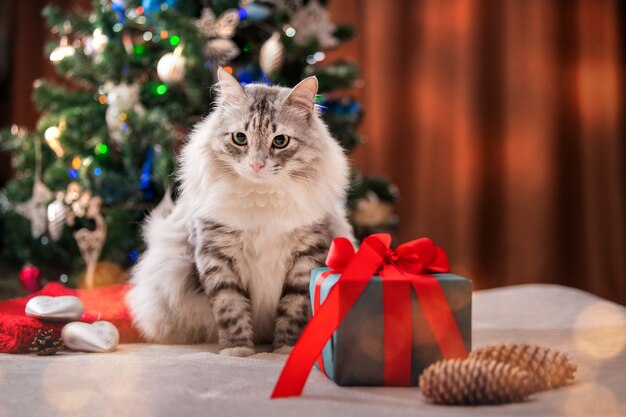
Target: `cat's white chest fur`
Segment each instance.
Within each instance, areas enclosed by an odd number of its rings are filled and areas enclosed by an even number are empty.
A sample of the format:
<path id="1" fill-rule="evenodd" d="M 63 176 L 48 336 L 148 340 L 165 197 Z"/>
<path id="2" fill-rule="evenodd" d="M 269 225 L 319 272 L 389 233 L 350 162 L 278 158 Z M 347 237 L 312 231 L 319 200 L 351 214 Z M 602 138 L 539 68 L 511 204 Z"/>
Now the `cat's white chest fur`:
<path id="1" fill-rule="evenodd" d="M 256 341 L 271 341 L 272 339 L 277 308 L 286 274 L 288 259 L 290 252 L 285 246 L 285 235 L 269 227 L 253 231 L 244 231 L 242 235 L 242 246 L 241 257 L 238 261 L 242 282 L 249 292 L 252 306 L 252 318 Z"/>

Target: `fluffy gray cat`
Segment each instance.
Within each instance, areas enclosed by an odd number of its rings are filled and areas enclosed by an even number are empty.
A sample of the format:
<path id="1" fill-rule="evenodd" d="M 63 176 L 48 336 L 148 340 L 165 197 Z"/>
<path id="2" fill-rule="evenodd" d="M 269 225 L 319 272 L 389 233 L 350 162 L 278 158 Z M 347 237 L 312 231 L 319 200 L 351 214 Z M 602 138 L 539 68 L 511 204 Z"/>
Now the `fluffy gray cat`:
<path id="1" fill-rule="evenodd" d="M 310 269 L 323 264 L 331 240 L 337 236 L 353 237 L 340 201 L 344 199 L 348 181 L 348 164 L 344 153 L 317 113 L 314 103 L 318 85 L 315 77 L 309 77 L 292 89 L 262 85 L 241 86 L 234 77 L 220 68 L 218 72 L 220 95 L 216 109 L 194 129 L 182 153 L 180 165 L 181 193 L 171 213 L 166 216 L 152 214 L 144 229 L 147 249 L 132 272 L 132 287 L 127 297 L 134 321 L 146 340 L 165 343 L 219 342 L 220 353 L 235 356 L 252 355 L 254 343 L 272 343 L 276 352 L 289 352 L 310 317 L 309 286 Z"/>

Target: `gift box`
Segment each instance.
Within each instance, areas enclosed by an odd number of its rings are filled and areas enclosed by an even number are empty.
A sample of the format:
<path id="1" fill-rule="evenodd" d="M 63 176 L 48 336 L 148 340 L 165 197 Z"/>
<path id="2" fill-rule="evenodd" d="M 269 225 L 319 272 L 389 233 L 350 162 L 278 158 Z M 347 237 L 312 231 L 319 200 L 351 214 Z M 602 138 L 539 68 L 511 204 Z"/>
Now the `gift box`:
<path id="1" fill-rule="evenodd" d="M 391 286 L 407 285 L 400 281 L 384 283 L 380 276 L 373 276 L 357 300 L 323 349 L 315 365 L 339 386 L 385 386 L 385 316 L 383 294 Z M 410 316 L 412 330 L 410 340 L 411 361 L 410 368 L 410 385 L 417 385 L 419 376 L 426 367 L 443 358 L 441 350 L 437 344 L 432 331 L 425 317 L 423 308 L 415 292 L 411 291 Z M 450 273 L 432 274 L 441 287 L 467 350 L 471 351 L 471 316 L 472 284 L 470 280 Z M 315 268 L 311 274 L 310 290 L 313 313 L 323 304 L 331 289 L 337 285 L 341 274 L 330 274 L 330 267 Z M 394 330 L 389 330 L 387 337 L 394 337 L 394 344 L 406 343 L 407 338 L 402 334 L 394 335 Z M 399 333 L 403 331 L 401 324 L 394 326 Z M 398 351 L 402 350 L 402 346 L 396 346 Z"/>
<path id="2" fill-rule="evenodd" d="M 313 315 L 290 354 L 272 393 L 272 399 L 300 395 L 312 368 L 316 362 L 320 370 L 340 385 L 383 386 L 406 386 L 417 385 L 420 373 L 430 364 L 441 359 L 466 358 L 471 347 L 471 282 L 464 278 L 451 274 L 445 251 L 427 238 L 410 241 L 391 250 L 391 237 L 387 234 L 377 234 L 366 237 L 356 252 L 349 240 L 342 238 L 333 239 L 326 261 L 326 267 L 312 270 L 310 290 L 313 310 Z"/>

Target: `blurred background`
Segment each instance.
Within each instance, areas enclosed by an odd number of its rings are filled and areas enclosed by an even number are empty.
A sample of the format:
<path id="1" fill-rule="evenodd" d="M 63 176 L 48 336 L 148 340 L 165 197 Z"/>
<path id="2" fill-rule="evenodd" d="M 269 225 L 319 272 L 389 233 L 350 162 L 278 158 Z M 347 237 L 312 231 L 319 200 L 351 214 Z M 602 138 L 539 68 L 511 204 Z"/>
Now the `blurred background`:
<path id="1" fill-rule="evenodd" d="M 363 121 L 358 128 L 363 144 L 352 151 L 351 158 L 363 174 L 387 177 L 400 196 L 394 203 L 393 228 L 398 243 L 426 235 L 447 250 L 454 273 L 472 278 L 477 289 L 536 282 L 573 286 L 626 305 L 626 223 L 624 99 L 625 2 L 605 0 L 546 1 L 542 0 L 471 1 L 414 0 L 334 0 L 327 3 L 332 21 L 354 26 L 356 36 L 326 53 L 323 65 L 348 58 L 360 66 L 360 77 L 347 88 L 339 88 L 338 94 L 356 98 L 363 108 Z M 0 128 L 15 124 L 34 129 L 40 116 L 31 102 L 33 83 L 38 78 L 59 79 L 43 45 L 50 36 L 40 12 L 46 4 L 56 4 L 63 10 L 89 10 L 89 4 L 78 0 L 0 2 Z M 13 177 L 10 152 L 0 153 L 0 188 Z"/>

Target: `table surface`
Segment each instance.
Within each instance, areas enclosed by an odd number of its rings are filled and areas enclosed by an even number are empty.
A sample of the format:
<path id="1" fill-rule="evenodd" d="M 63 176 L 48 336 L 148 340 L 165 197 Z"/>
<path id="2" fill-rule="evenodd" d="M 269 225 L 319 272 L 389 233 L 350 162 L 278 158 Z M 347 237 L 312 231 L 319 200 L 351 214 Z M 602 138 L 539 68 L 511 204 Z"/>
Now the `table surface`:
<path id="1" fill-rule="evenodd" d="M 312 370 L 303 397 L 279 400 L 267 399 L 287 356 L 262 351 L 248 358 L 234 358 L 217 355 L 215 345 L 182 345 L 126 344 L 111 354 L 64 353 L 51 357 L 0 354 L 0 416 L 237 416 L 241 415 L 306 417 L 334 415 L 368 417 L 416 415 L 515 416 L 626 416 L 626 308 L 575 289 L 551 285 L 532 284 L 475 292 L 473 302 L 474 346 L 500 342 L 521 342 L 542 344 L 567 352 L 578 366 L 577 383 L 561 389 L 534 395 L 527 402 L 502 406 L 462 407 L 437 406 L 427 402 L 416 388 L 339 388 L 316 370 Z"/>

